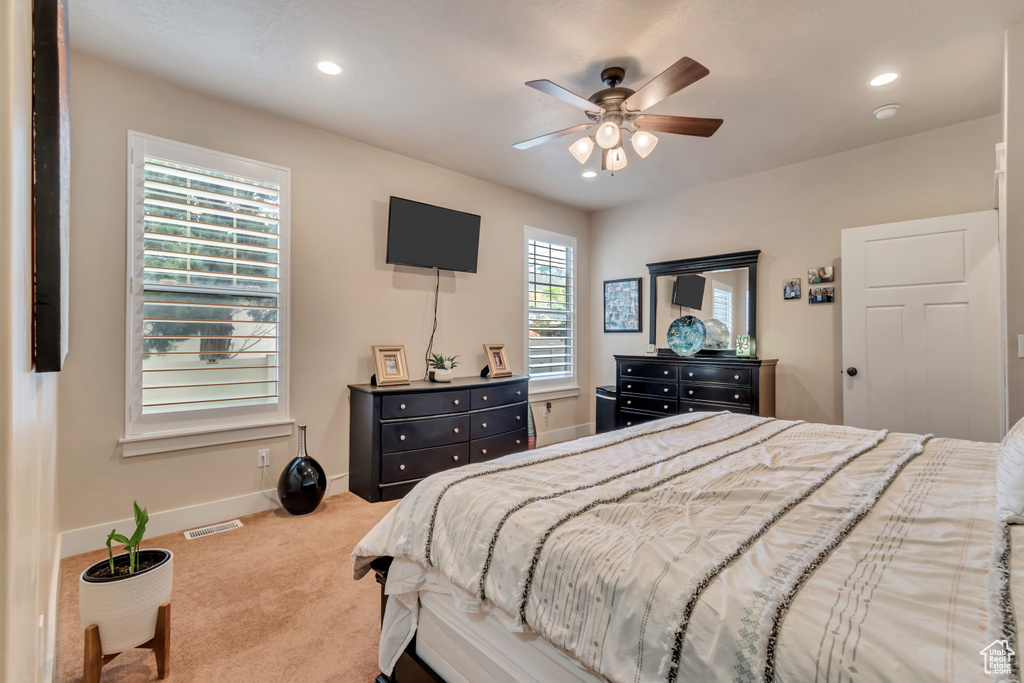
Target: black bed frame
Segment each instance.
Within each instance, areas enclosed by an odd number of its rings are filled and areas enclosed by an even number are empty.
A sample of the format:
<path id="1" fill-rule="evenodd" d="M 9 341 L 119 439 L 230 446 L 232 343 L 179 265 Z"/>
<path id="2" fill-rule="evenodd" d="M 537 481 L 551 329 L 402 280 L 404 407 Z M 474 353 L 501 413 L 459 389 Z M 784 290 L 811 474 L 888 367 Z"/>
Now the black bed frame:
<path id="1" fill-rule="evenodd" d="M 415 646 L 416 642 L 415 636 L 400 657 L 390 677 L 381 672 L 375 679 L 373 683 L 446 683 L 442 677 L 432 670 L 430 666 L 417 656 Z M 383 621 L 387 600 L 385 593 L 388 571 L 392 562 L 392 557 L 383 557 L 375 560 L 370 564 L 377 582 L 381 587 L 381 621 Z"/>

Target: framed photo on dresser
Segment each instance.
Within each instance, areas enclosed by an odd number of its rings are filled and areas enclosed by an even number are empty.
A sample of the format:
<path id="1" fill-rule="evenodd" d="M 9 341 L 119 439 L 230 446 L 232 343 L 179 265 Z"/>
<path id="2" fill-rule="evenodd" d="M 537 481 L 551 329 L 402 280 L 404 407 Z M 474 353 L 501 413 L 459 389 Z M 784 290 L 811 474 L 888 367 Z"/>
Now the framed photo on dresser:
<path id="1" fill-rule="evenodd" d="M 637 333 L 642 332 L 642 278 L 629 278 L 616 280 L 604 281 L 604 333 Z"/>
<path id="2" fill-rule="evenodd" d="M 511 376 L 512 374 L 504 344 L 484 344 L 483 347 L 488 366 L 489 375 L 492 377 L 502 377 Z"/>
<path id="3" fill-rule="evenodd" d="M 410 379 L 404 346 L 400 345 L 386 346 L 381 345 L 371 347 L 374 362 L 376 382 L 376 386 L 403 385 L 410 384 Z"/>

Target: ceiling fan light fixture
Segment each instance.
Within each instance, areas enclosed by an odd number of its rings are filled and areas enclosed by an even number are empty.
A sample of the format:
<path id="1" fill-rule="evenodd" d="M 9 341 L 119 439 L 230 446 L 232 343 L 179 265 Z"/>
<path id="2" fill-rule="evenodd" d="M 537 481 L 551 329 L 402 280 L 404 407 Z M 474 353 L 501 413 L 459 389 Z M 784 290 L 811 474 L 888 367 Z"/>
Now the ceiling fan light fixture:
<path id="1" fill-rule="evenodd" d="M 900 109 L 900 105 L 895 103 L 881 106 L 874 110 L 873 114 L 878 120 L 882 120 L 890 118 L 896 115 L 897 111 Z"/>
<path id="2" fill-rule="evenodd" d="M 634 149 L 640 158 L 646 158 L 654 149 L 657 145 L 659 140 L 656 136 L 646 131 L 641 130 L 631 133 L 630 140 Z"/>
<path id="3" fill-rule="evenodd" d="M 614 121 L 606 120 L 598 127 L 595 136 L 597 144 L 603 149 L 608 150 L 619 146 L 621 139 L 621 130 L 618 124 Z"/>
<path id="4" fill-rule="evenodd" d="M 570 153 L 579 163 L 584 164 L 590 158 L 595 146 L 594 138 L 590 136 L 585 136 L 572 144 L 569 148 Z"/>
<path id="5" fill-rule="evenodd" d="M 620 146 L 612 149 L 605 150 L 604 155 L 604 167 L 613 173 L 626 167 L 628 163 L 628 161 L 623 148 Z"/>

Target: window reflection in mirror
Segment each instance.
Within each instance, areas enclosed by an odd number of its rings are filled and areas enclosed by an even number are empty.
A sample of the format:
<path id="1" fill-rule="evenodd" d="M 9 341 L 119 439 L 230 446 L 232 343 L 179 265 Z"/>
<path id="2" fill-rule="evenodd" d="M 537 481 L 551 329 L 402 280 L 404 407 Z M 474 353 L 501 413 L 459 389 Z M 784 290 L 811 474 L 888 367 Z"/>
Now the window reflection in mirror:
<path id="1" fill-rule="evenodd" d="M 658 323 L 657 342 L 658 347 L 667 347 L 667 331 L 672 322 L 682 315 L 692 315 L 704 321 L 708 331 L 708 338 L 705 343 L 704 349 L 735 349 L 735 336 L 748 334 L 749 316 L 748 284 L 749 280 L 748 267 L 699 273 L 705 280 L 704 293 L 700 308 L 673 305 L 673 293 L 676 276 L 657 277 L 657 319 Z"/>

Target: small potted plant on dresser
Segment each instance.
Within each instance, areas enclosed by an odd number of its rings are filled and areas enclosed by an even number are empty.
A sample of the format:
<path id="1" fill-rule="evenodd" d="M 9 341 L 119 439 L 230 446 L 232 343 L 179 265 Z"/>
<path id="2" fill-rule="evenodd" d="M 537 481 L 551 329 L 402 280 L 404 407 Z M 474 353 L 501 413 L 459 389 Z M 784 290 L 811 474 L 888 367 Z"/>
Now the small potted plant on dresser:
<path id="1" fill-rule="evenodd" d="M 103 665 L 119 653 L 135 647 L 148 647 L 156 651 L 159 677 L 165 678 L 169 637 L 169 602 L 172 590 L 173 570 L 173 552 L 163 549 L 139 549 L 149 519 L 147 510 L 134 503 L 135 530 L 130 539 L 112 529 L 107 538 L 108 558 L 95 563 L 82 572 L 79 583 L 80 617 L 86 640 L 84 682 L 99 681 L 99 672 Z M 116 542 L 125 546 L 124 552 L 115 556 L 111 545 Z"/>
<path id="2" fill-rule="evenodd" d="M 452 370 L 457 366 L 457 356 L 453 356 L 446 358 L 439 354 L 433 354 L 429 364 L 430 369 L 429 376 L 432 381 L 439 382 L 452 382 Z"/>

